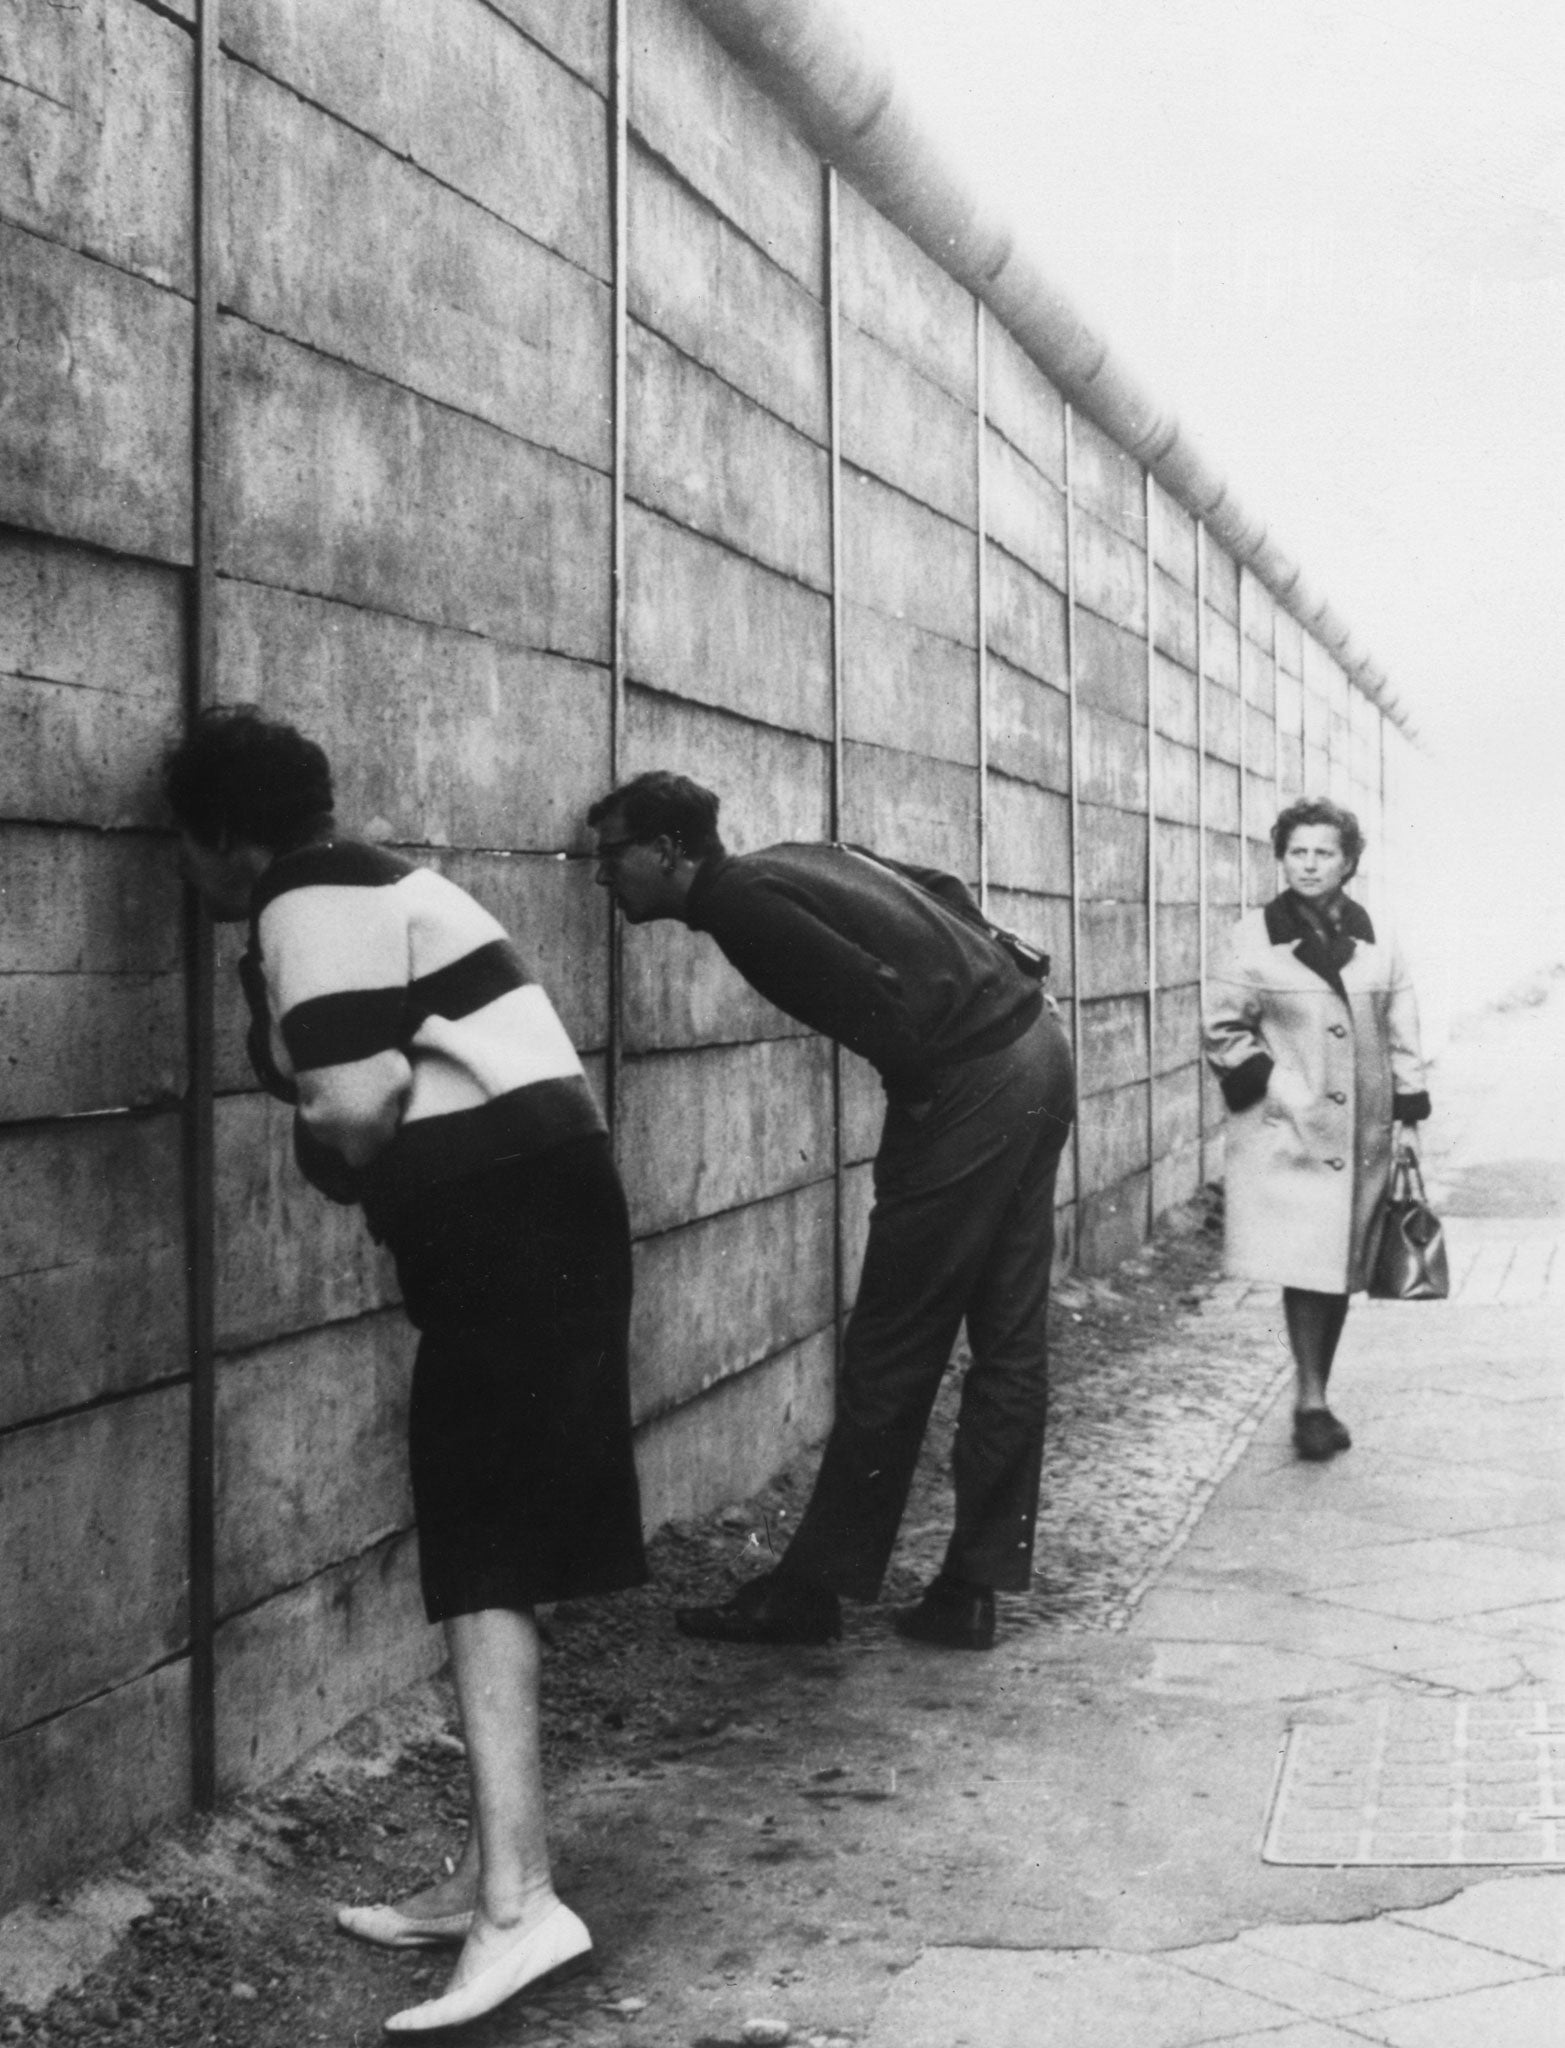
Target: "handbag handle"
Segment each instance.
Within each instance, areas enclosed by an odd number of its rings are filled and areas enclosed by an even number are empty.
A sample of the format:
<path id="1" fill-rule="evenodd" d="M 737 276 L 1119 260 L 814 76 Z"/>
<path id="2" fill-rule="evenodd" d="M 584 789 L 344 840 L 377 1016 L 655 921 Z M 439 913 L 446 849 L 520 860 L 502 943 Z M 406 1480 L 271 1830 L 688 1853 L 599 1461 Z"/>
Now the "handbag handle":
<path id="1" fill-rule="evenodd" d="M 1420 1164 L 1416 1153 L 1409 1148 L 1399 1147 L 1394 1160 L 1390 1185 L 1387 1194 L 1388 1201 L 1401 1203 L 1414 1200 L 1427 1207 L 1427 1198 Z"/>

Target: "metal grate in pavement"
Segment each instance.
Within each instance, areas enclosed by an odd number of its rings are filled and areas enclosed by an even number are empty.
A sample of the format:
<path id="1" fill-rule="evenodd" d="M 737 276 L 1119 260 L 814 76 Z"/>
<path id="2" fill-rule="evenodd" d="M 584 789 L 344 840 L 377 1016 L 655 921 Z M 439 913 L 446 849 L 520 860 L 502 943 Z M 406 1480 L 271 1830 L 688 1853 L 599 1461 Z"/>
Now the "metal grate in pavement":
<path id="1" fill-rule="evenodd" d="M 1565 1865 L 1565 1700 L 1513 1694 L 1501 1699 L 1432 1700 L 1395 1696 L 1371 1702 L 1345 1723 L 1295 1725 L 1288 1734 L 1261 1853 L 1267 1863 L 1297 1865 Z"/>

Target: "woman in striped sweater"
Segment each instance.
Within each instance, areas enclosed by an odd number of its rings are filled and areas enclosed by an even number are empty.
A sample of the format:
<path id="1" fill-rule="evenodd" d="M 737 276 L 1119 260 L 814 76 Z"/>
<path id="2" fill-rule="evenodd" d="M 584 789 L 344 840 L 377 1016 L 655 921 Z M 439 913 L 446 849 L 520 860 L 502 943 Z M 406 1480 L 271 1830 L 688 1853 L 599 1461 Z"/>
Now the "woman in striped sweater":
<path id="1" fill-rule="evenodd" d="M 501 926 L 471 897 L 437 873 L 337 832 L 326 755 L 292 728 L 243 707 L 208 712 L 168 759 L 164 783 L 181 836 L 184 872 L 216 918 L 250 923 L 241 976 L 251 1007 L 250 1056 L 264 1087 L 295 1106 L 295 1154 L 305 1175 L 333 1201 L 361 1203 L 371 1232 L 393 1252 L 407 1313 L 420 1332 L 410 1408 L 410 1456 L 425 1611 L 445 1628 L 469 1757 L 473 1816 L 454 1874 L 399 1904 L 342 1909 L 344 1931 L 388 1947 L 462 1944 L 447 1992 L 386 2021 L 389 2033 L 424 2032 L 473 2019 L 591 1946 L 586 1927 L 552 1892 L 540 1775 L 538 1603 L 617 1590 L 646 1580 L 630 1429 L 627 1353 L 631 1265 L 625 1204 L 600 1114 L 569 1038 Z"/>

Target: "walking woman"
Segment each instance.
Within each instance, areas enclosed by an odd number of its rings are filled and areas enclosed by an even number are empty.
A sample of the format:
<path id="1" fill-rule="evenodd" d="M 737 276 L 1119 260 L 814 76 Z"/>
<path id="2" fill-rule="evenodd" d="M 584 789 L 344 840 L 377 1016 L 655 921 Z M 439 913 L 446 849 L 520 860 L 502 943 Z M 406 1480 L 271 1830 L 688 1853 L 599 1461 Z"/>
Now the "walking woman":
<path id="1" fill-rule="evenodd" d="M 1354 813 L 1325 800 L 1303 800 L 1282 811 L 1271 834 L 1286 886 L 1276 899 L 1243 917 L 1209 989 L 1205 1050 L 1226 1097 L 1226 1270 L 1235 1277 L 1279 1283 L 1296 1374 L 1293 1443 L 1301 1459 L 1324 1460 L 1350 1448 L 1350 1434 L 1327 1405 L 1327 1384 L 1352 1293 L 1367 1285 L 1396 1143 L 1416 1151 L 1416 1124 L 1429 1115 L 1413 991 L 1396 944 L 1379 939 L 1365 908 L 1343 892 L 1361 860 L 1365 841 Z"/>
<path id="2" fill-rule="evenodd" d="M 241 707 L 207 713 L 167 761 L 164 786 L 182 837 L 183 870 L 216 918 L 250 923 L 241 976 L 251 1006 L 250 1057 L 264 1086 L 295 1106 L 295 1155 L 304 1174 L 333 1201 L 361 1203 L 369 1228 L 394 1254 L 407 1315 L 420 1331 L 410 1408 L 410 1456 L 425 1611 L 445 1629 L 470 1768 L 472 1817 L 454 1872 L 400 1903 L 342 1909 L 343 1930 L 384 1947 L 460 1946 L 446 1992 L 386 2020 L 388 2033 L 415 2034 L 468 2022 L 592 1946 L 586 1926 L 552 1892 L 540 1778 L 538 1602 L 614 1591 L 646 1580 L 626 1378 L 630 1261 L 625 1205 L 600 1116 L 572 1044 L 499 923 L 443 876 L 337 832 L 327 757 L 295 730 Z"/>

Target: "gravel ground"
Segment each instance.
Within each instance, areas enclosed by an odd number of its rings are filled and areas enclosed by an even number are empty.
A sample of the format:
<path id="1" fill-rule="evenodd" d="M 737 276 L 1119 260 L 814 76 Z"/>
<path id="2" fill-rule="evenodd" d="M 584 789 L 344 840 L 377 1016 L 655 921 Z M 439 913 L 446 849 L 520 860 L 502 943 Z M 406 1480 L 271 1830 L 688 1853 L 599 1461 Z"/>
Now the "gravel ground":
<path id="1" fill-rule="evenodd" d="M 386 1959 L 335 1936 L 324 1901 L 395 1897 L 421 1883 L 455 1844 L 466 1809 L 463 1758 L 448 1688 L 439 1680 L 357 1724 L 274 1785 L 154 1842 L 111 1873 L 151 1902 L 109 1956 L 83 1980 L 34 2011 L 0 2002 L 0 2042 L 275 2048 L 378 2041 Z M 1282 1370 L 1286 1354 L 1267 1345 L 1213 1345 L 1202 1331 L 1215 1280 L 1218 1217 L 1197 1203 L 1109 1281 L 1068 1280 L 1056 1289 L 1053 1409 L 1038 1543 L 1039 1581 L 1031 1595 L 1001 1601 L 1005 1634 L 1115 1631 L 1201 1506 Z M 547 1778 L 555 1801 L 605 1774 L 649 1774 L 716 1735 L 745 1733 L 747 1671 L 676 1635 L 670 1608 L 721 1595 L 780 1549 L 808 1486 L 814 1459 L 783 1475 L 758 1498 L 661 1531 L 653 1544 L 654 1584 L 634 1594 L 553 1609 L 544 1703 Z M 480 2024 L 464 2040 L 578 2048 L 624 2039 L 641 2009 L 633 1989 L 587 1974 L 527 2002 L 526 2015 Z M 946 1464 L 961 1358 L 942 1389 L 885 1599 L 912 1598 L 938 1565 L 949 1521 Z M 849 1608 L 844 1652 L 885 1643 L 885 1608 Z M 447 1962 L 397 1959 L 409 1995 L 427 1995 L 443 1981 Z M 557 1854 L 562 1887 L 574 1877 L 570 1843 Z"/>

